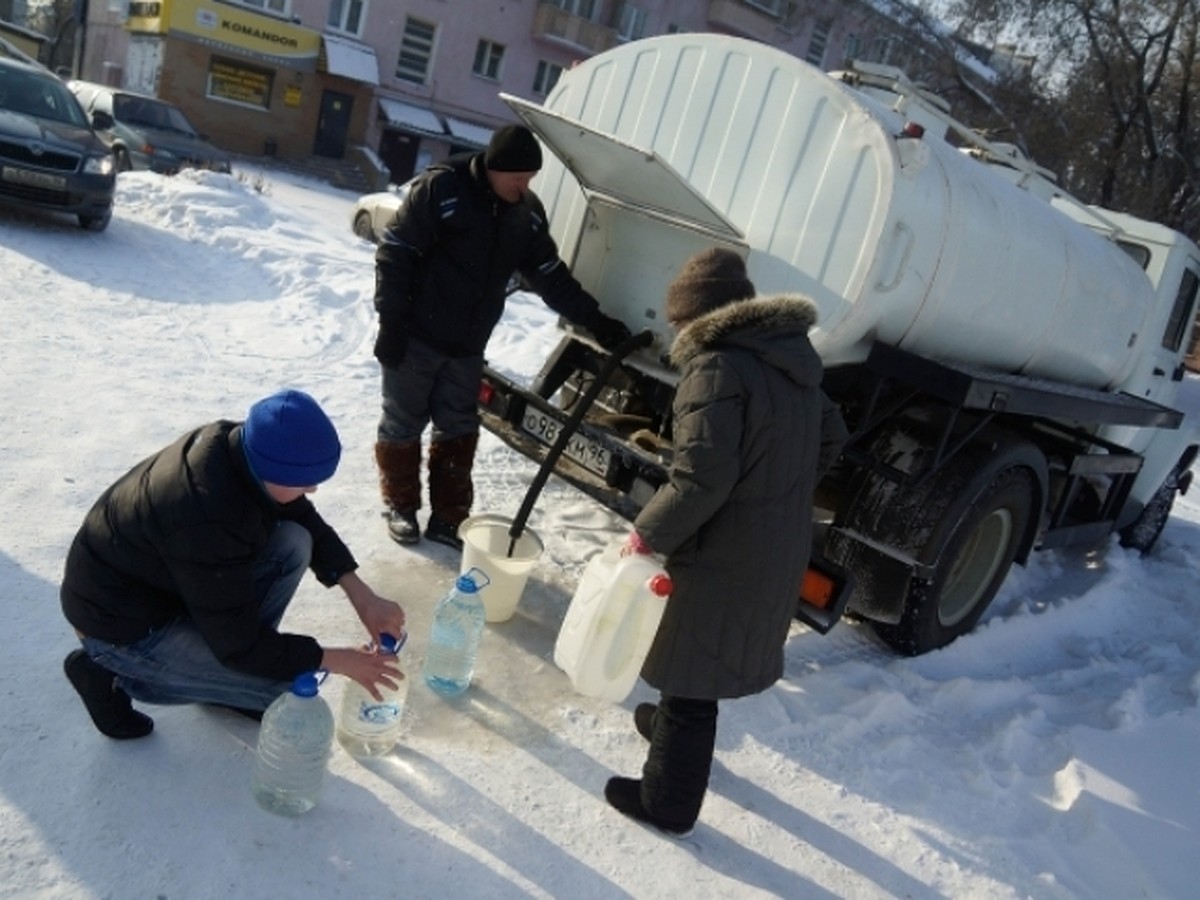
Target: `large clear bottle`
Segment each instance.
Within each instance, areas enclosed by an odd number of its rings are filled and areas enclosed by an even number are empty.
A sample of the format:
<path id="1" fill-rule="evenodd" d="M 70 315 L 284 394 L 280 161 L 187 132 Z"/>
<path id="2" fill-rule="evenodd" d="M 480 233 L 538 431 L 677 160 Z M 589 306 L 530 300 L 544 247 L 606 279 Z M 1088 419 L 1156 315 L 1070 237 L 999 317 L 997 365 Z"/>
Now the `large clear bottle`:
<path id="1" fill-rule="evenodd" d="M 460 575 L 447 595 L 440 600 L 436 608 L 422 673 L 425 682 L 435 691 L 445 696 L 456 696 L 466 691 L 473 675 L 478 650 L 485 624 L 485 609 L 479 594 L 481 586 L 476 578 L 484 574 L 474 567 L 467 573 Z"/>
<path id="2" fill-rule="evenodd" d="M 327 703 L 319 695 L 319 686 L 327 673 L 303 673 L 295 679 L 290 691 L 277 698 L 264 713 L 258 740 L 252 784 L 253 795 L 262 808 L 281 815 L 298 816 L 312 809 L 319 799 L 334 737 L 334 717 Z"/>
<path id="3" fill-rule="evenodd" d="M 355 757 L 372 757 L 387 754 L 398 742 L 408 691 L 408 681 L 402 674 L 395 689 L 376 685 L 384 699 L 376 700 L 364 687 L 352 680 L 348 681 L 344 690 L 337 725 L 337 739 L 345 750 Z M 397 657 L 407 638 L 406 633 L 398 637 L 384 633 L 374 648 L 381 655 Z"/>

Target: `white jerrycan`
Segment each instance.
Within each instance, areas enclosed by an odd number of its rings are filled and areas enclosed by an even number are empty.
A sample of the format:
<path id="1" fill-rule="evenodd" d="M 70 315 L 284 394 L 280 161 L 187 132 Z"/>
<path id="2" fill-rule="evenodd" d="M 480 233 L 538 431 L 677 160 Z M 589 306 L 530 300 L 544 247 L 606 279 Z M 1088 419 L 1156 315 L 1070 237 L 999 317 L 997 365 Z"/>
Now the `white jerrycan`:
<path id="1" fill-rule="evenodd" d="M 569 677 L 574 688 L 583 694 L 620 703 L 631 692 L 659 626 L 673 584 L 656 559 L 646 555 L 620 556 L 621 543 L 617 542 L 592 559 L 585 569 L 566 613 L 555 647 L 554 661 Z"/>

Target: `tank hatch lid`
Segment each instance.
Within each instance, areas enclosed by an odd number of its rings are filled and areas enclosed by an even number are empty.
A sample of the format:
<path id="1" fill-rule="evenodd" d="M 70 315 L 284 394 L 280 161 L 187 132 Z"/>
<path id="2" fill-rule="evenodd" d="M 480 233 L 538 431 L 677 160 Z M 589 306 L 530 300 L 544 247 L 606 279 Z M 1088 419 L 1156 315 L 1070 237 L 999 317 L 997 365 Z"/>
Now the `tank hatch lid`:
<path id="1" fill-rule="evenodd" d="M 587 192 L 676 221 L 680 220 L 720 236 L 741 241 L 742 232 L 720 212 L 660 156 L 652 150 L 638 147 L 592 129 L 588 126 L 510 95 L 500 94 L 502 98 L 555 154 Z"/>

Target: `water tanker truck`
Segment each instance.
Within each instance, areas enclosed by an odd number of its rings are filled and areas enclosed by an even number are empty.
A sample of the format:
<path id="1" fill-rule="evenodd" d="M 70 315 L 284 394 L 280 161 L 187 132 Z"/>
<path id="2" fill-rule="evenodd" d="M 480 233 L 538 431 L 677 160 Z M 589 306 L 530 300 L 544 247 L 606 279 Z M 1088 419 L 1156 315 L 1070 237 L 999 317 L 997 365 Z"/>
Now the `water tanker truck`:
<path id="1" fill-rule="evenodd" d="M 800 293 L 816 301 L 821 319 L 810 335 L 826 367 L 824 389 L 840 406 L 852 434 L 841 459 L 819 488 L 816 556 L 851 575 L 846 611 L 867 621 L 895 651 L 916 655 L 944 645 L 975 626 L 1015 561 L 1024 564 L 1033 550 L 1104 542 L 1115 532 L 1124 545 L 1148 552 L 1165 524 L 1175 497 L 1189 486 L 1197 438 L 1175 405 L 1200 282 L 1200 253 L 1189 239 L 1162 226 L 1082 204 L 1058 187 L 1053 176 L 1010 146 L 988 142 L 951 117 L 946 105 L 891 68 L 861 64 L 829 74 L 765 45 L 719 35 L 684 34 L 631 42 L 566 71 L 542 106 L 504 97 L 550 152 L 534 187 L 544 202 L 563 257 L 605 310 L 654 342 L 617 361 L 564 321 L 561 342 L 529 384 L 487 367 L 480 405 L 484 426 L 529 458 L 542 462 L 581 399 L 596 398 L 559 450 L 553 473 L 630 519 L 668 477 L 674 373 L 665 357 L 674 335 L 662 311 L 666 288 L 686 259 L 706 247 L 723 246 L 741 254 L 760 294 Z M 779 535 L 779 553 L 789 553 L 788 536 Z"/>

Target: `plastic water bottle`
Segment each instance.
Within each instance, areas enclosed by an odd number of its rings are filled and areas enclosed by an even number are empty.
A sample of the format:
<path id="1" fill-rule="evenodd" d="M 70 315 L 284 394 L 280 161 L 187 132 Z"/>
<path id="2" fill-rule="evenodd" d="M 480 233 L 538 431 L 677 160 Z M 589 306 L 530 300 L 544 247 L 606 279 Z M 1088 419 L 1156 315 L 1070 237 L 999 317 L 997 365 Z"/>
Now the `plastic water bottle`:
<path id="1" fill-rule="evenodd" d="M 252 787 L 254 797 L 262 808 L 281 815 L 298 816 L 313 808 L 319 799 L 334 736 L 334 718 L 329 706 L 318 694 L 319 686 L 328 673 L 322 671 L 297 675 L 290 690 L 276 699 L 264 713 L 258 740 Z"/>
<path id="2" fill-rule="evenodd" d="M 478 591 L 489 582 L 479 583 L 477 578 L 487 576 L 478 569 L 473 569 L 458 577 L 448 594 L 439 601 L 436 608 L 428 647 L 422 673 L 425 681 L 431 689 L 445 696 L 456 696 L 463 693 L 470 684 L 485 623 L 485 610 Z"/>
<path id="3" fill-rule="evenodd" d="M 356 757 L 370 757 L 383 755 L 390 751 L 397 742 L 408 691 L 408 678 L 401 678 L 394 690 L 381 685 L 377 686 L 384 699 L 377 701 L 364 687 L 352 680 L 345 686 L 337 726 L 337 738 L 343 748 Z M 402 634 L 399 639 L 384 632 L 375 648 L 380 655 L 397 656 L 407 638 L 407 634 Z"/>

